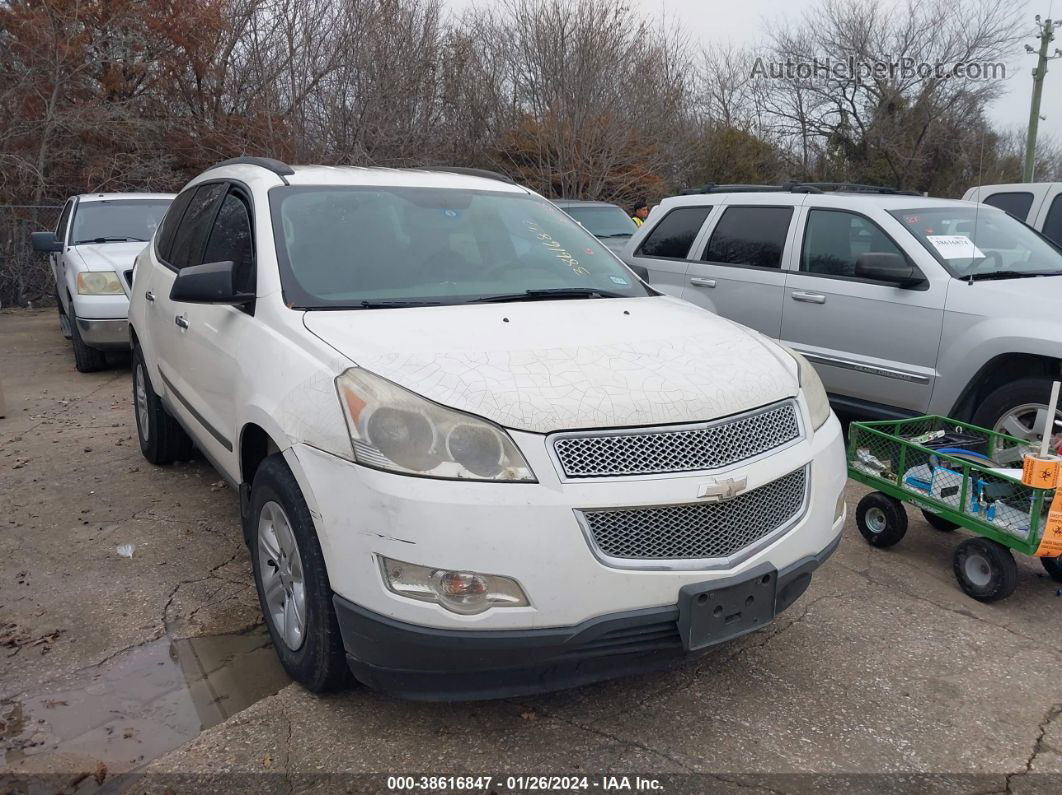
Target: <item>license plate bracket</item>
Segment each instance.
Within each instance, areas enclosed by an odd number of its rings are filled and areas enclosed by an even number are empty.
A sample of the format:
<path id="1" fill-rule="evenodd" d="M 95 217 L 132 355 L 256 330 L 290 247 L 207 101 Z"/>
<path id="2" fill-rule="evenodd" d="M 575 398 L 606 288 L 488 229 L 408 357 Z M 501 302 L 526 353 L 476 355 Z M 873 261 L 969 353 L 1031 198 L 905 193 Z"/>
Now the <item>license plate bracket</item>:
<path id="1" fill-rule="evenodd" d="M 692 651 L 729 640 L 764 626 L 774 618 L 778 575 L 776 568 L 764 562 L 736 581 L 731 579 L 687 585 L 680 588 L 678 624 L 685 650 Z"/>

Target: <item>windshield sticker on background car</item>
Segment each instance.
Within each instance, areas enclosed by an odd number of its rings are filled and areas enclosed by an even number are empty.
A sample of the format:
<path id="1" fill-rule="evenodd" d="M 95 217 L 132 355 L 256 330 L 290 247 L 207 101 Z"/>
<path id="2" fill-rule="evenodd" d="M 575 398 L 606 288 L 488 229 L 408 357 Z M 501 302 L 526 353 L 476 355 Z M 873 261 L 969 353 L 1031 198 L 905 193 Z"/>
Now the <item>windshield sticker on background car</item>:
<path id="1" fill-rule="evenodd" d="M 629 281 L 623 277 L 614 275 L 610 275 L 610 280 L 614 283 L 618 285 L 625 286 L 629 285 Z"/>
<path id="2" fill-rule="evenodd" d="M 548 233 L 542 230 L 536 222 L 528 220 L 526 223 L 528 229 L 545 247 L 553 252 L 557 257 L 563 261 L 577 274 L 581 276 L 590 276 L 590 271 L 579 264 L 579 261 Z"/>
<path id="3" fill-rule="evenodd" d="M 927 235 L 927 239 L 945 259 L 980 259 L 985 257 L 984 253 L 979 249 L 970 238 L 964 235 Z"/>

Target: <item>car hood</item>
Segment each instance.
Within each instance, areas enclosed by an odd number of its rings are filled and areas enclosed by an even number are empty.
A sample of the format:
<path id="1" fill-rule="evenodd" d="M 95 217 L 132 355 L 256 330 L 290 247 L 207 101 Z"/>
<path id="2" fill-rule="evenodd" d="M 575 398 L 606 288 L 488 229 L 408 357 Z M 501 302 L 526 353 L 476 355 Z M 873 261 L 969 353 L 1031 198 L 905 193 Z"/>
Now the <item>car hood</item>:
<path id="1" fill-rule="evenodd" d="M 982 281 L 971 283 L 954 279 L 949 286 L 946 309 L 953 312 L 997 318 L 1013 316 L 1027 320 L 1035 318 L 1057 318 L 1062 300 L 1062 275 L 1058 276 L 1031 277 Z"/>
<path id="2" fill-rule="evenodd" d="M 84 270 L 91 271 L 114 271 L 120 273 L 133 267 L 134 261 L 139 253 L 146 247 L 146 242 L 118 242 L 98 244 L 83 244 L 72 247 L 73 251 L 79 255 L 84 265 Z"/>
<path id="3" fill-rule="evenodd" d="M 776 401 L 797 394 L 796 365 L 781 350 L 739 326 L 678 299 L 664 296 L 647 298 L 570 300 L 352 311 L 306 311 L 305 327 L 358 365 L 441 404 L 490 419 L 508 428 L 535 432 L 707 421 Z"/>

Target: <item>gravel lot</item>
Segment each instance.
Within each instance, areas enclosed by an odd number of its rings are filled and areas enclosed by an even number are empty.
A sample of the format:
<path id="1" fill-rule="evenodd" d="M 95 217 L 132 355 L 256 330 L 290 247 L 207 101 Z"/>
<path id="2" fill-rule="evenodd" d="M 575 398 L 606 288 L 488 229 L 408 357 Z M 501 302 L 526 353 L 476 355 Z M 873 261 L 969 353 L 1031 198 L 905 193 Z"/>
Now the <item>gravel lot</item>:
<path id="1" fill-rule="evenodd" d="M 818 573 L 807 595 L 772 625 L 676 670 L 534 698 L 464 705 L 404 703 L 358 688 L 321 699 L 284 682 L 263 639 L 248 557 L 239 535 L 237 498 L 204 461 L 157 469 L 142 460 L 135 438 L 127 362 L 93 375 L 78 374 L 52 310 L 0 311 L 0 376 L 9 406 L 0 427 L 0 744 L 4 751 L 0 792 L 48 782 L 79 793 L 110 786 L 132 790 L 385 791 L 385 774 L 553 774 L 662 776 L 667 791 L 837 789 L 885 788 L 975 792 L 1060 791 L 1062 761 L 1062 679 L 1054 675 L 1062 660 L 1062 597 L 1034 560 L 1021 559 L 1016 595 L 997 605 L 982 605 L 961 594 L 951 573 L 951 553 L 961 536 L 932 530 L 912 511 L 909 537 L 890 551 L 865 546 L 850 520 L 840 551 Z M 55 774 L 54 780 L 10 776 L 29 773 Z M 862 487 L 849 487 L 850 515 Z M 127 770 L 146 771 L 147 778 L 121 778 Z M 131 558 L 117 553 L 122 544 L 136 545 Z"/>

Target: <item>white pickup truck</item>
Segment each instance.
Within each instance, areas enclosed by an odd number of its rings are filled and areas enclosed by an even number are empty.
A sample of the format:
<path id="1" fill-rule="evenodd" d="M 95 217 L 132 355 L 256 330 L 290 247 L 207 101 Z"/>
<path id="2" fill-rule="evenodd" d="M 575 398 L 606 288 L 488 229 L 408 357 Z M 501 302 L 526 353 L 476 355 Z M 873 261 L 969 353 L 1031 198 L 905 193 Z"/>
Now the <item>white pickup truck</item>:
<path id="1" fill-rule="evenodd" d="M 129 350 L 128 321 L 128 294 L 134 260 L 153 235 L 173 198 L 173 194 L 135 193 L 99 193 L 73 196 L 65 204 L 55 230 L 32 233 L 33 248 L 49 256 L 56 287 L 56 300 L 63 334 L 72 341 L 77 371 L 92 372 L 106 367 L 106 350 Z"/>
<path id="2" fill-rule="evenodd" d="M 986 185 L 970 188 L 963 197 L 964 201 L 981 202 L 1001 209 L 1040 232 L 1062 247 L 1062 182 L 1045 182 Z"/>

